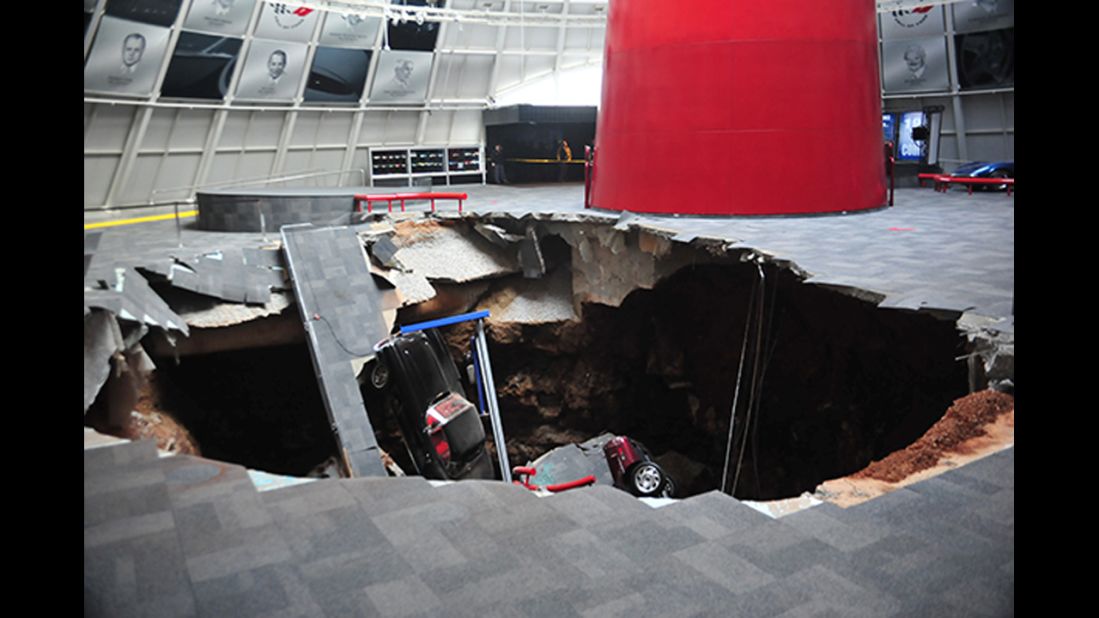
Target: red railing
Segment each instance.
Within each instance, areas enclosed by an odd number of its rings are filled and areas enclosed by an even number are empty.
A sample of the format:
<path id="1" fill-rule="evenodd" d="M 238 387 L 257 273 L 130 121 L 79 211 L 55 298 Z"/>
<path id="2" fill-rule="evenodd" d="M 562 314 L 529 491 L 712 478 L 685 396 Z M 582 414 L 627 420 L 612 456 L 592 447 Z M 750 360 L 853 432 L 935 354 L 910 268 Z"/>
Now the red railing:
<path id="1" fill-rule="evenodd" d="M 435 201 L 445 199 L 458 200 L 458 212 L 462 213 L 464 201 L 468 199 L 468 193 L 398 193 L 394 194 L 354 194 L 354 207 L 356 212 L 362 212 L 362 202 L 366 203 L 368 213 L 372 213 L 373 202 L 387 202 L 389 213 L 393 212 L 393 202 L 399 202 L 401 212 L 405 212 L 406 206 L 406 201 L 417 200 L 430 200 L 432 213 L 436 211 Z"/>

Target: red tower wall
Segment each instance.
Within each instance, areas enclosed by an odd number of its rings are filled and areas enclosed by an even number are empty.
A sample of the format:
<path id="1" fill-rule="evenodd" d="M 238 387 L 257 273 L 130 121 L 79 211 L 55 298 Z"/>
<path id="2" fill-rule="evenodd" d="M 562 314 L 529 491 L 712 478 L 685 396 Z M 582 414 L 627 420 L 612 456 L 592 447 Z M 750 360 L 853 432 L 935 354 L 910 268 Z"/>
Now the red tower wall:
<path id="1" fill-rule="evenodd" d="M 831 2 L 815 0 L 612 0 L 607 30 L 602 101 L 596 137 L 597 163 L 592 200 L 595 207 L 643 212 L 699 214 L 782 214 L 828 212 L 876 208 L 885 202 L 885 188 L 874 4 L 871 0 Z"/>

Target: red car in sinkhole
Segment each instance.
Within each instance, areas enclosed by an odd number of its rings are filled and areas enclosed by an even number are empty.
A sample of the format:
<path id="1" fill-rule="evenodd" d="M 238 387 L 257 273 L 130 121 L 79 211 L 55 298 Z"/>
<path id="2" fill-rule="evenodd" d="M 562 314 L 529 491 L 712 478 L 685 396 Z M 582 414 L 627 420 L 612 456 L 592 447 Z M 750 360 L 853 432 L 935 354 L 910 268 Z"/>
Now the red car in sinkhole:
<path id="1" fill-rule="evenodd" d="M 655 462 L 647 448 L 639 442 L 626 436 L 618 436 L 610 439 L 603 446 L 603 451 L 615 485 L 639 497 L 674 497 L 675 489 L 674 483 L 660 465 Z"/>

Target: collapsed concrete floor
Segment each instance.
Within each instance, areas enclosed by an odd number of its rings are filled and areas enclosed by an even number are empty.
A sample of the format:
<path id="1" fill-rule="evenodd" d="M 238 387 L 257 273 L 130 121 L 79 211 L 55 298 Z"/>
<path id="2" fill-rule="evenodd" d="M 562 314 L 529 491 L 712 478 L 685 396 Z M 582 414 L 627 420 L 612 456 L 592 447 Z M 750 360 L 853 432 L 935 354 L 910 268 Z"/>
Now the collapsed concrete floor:
<path id="1" fill-rule="evenodd" d="M 958 313 L 879 308 L 880 297 L 863 289 L 810 285 L 795 264 L 705 238 L 683 244 L 657 229 L 618 229 L 582 219 L 486 217 L 446 220 L 413 218 L 394 224 L 383 219 L 358 229 L 392 326 L 478 309 L 491 310 L 488 328 L 510 461 L 518 466 L 556 447 L 609 431 L 641 440 L 678 481 L 682 497 L 718 488 L 724 476 L 735 476 L 737 497 L 764 500 L 798 496 L 826 480 L 850 474 L 916 440 L 961 395 L 1010 378 L 1010 347 L 966 331 Z M 226 303 L 185 277 L 171 278 L 172 268 L 143 267 L 159 296 L 191 326 L 190 336 L 173 344 L 150 334 L 145 344 L 159 369 L 143 395 L 149 410 L 178 419 L 207 456 L 281 474 L 304 475 L 318 469 L 334 473 L 339 450 L 331 435 L 287 282 L 274 285 L 265 303 Z M 381 447 L 410 470 L 395 424 L 367 401 Z M 472 327 L 465 325 L 446 333 L 456 362 L 463 365 Z M 741 387 L 734 435 L 728 435 L 738 383 Z"/>

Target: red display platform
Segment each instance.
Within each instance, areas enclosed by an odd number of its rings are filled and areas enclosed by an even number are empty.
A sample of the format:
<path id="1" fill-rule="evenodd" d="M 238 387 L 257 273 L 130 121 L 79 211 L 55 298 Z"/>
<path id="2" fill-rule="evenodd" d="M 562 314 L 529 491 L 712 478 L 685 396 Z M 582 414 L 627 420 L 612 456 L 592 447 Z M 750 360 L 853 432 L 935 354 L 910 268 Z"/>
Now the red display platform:
<path id="1" fill-rule="evenodd" d="M 807 0 L 682 0 L 632 0 L 609 5 L 602 101 L 597 130 L 592 206 L 605 209 L 687 214 L 793 214 L 857 210 L 881 207 L 886 201 L 874 3 Z"/>

